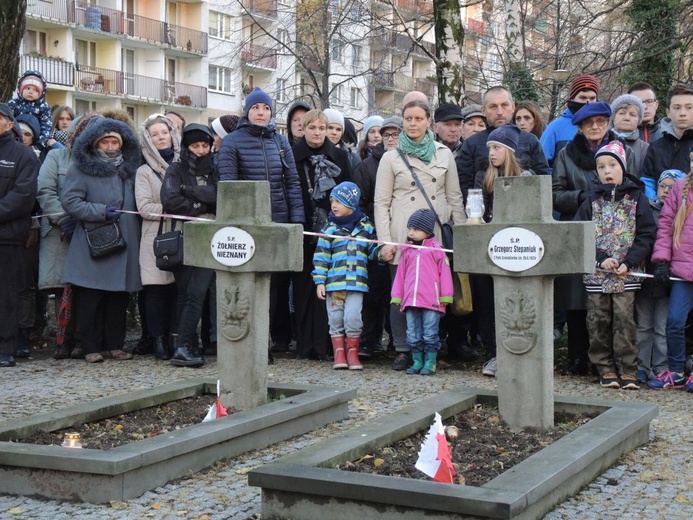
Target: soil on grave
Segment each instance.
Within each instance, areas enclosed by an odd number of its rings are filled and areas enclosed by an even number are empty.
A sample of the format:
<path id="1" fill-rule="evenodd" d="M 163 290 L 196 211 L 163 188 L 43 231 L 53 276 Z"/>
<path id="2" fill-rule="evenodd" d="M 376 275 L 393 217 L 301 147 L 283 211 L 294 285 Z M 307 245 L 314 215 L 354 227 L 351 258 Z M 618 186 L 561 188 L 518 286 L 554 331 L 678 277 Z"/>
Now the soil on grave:
<path id="1" fill-rule="evenodd" d="M 23 443 L 45 445 L 61 445 L 64 438 L 65 433 L 74 432 L 80 433 L 82 446 L 91 449 L 106 450 L 130 443 L 164 434 L 200 423 L 207 413 L 211 404 L 215 401 L 216 396 L 208 394 L 173 401 L 156 406 L 142 409 L 119 415 L 91 423 L 86 423 L 68 428 L 49 432 L 38 432 L 31 436 L 17 441 Z"/>
<path id="2" fill-rule="evenodd" d="M 476 405 L 471 409 L 458 414 L 443 422 L 444 426 L 453 425 L 459 429 L 459 437 L 456 443 L 451 444 L 451 456 L 456 473 L 456 483 L 474 486 L 483 485 L 540 450 L 549 445 L 588 421 L 591 418 L 585 415 L 569 416 L 556 414 L 554 427 L 544 432 L 512 429 L 504 425 L 500 420 L 497 408 L 486 405 Z M 337 469 L 349 471 L 424 480 L 433 480 L 414 467 L 420 450 L 428 429 L 354 461 L 339 465 Z"/>

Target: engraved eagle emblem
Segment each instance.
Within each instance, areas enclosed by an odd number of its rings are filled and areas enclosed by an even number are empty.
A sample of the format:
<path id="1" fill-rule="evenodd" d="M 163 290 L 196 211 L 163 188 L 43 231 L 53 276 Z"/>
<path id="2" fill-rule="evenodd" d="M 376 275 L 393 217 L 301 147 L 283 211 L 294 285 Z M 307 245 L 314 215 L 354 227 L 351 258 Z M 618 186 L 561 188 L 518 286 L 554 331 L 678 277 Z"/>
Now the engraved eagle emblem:
<path id="1" fill-rule="evenodd" d="M 536 321 L 536 311 L 533 300 L 527 298 L 520 290 L 516 290 L 506 297 L 500 310 L 500 316 L 502 321 L 506 328 L 512 331 L 524 331 L 530 329 Z"/>
<path id="2" fill-rule="evenodd" d="M 236 284 L 224 289 L 224 303 L 222 313 L 223 320 L 222 327 L 222 333 L 229 341 L 238 341 L 244 338 L 249 332 L 249 324 L 246 318 L 250 311 L 250 302 L 247 296 L 241 294 L 240 290 Z"/>

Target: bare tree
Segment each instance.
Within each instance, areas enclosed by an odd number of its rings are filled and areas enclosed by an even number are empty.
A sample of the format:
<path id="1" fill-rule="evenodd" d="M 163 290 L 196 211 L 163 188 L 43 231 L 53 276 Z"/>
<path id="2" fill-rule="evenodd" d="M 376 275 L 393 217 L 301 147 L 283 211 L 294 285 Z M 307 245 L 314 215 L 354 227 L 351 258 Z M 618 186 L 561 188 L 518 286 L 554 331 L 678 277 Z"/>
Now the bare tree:
<path id="1" fill-rule="evenodd" d="M 0 70 L 4 71 L 0 82 L 0 100 L 7 100 L 11 98 L 15 89 L 18 76 L 18 69 L 20 60 L 19 51 L 26 24 L 27 0 L 0 0 L 0 26 L 2 30 L 2 38 L 0 38 Z"/>

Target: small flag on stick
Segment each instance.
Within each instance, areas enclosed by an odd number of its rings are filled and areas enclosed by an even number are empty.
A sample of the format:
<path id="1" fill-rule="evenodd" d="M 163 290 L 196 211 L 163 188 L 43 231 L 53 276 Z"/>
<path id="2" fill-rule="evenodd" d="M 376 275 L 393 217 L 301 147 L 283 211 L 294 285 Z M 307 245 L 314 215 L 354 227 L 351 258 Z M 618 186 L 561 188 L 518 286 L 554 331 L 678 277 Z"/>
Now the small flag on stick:
<path id="1" fill-rule="evenodd" d="M 433 479 L 438 482 L 453 483 L 453 477 L 456 473 L 453 467 L 450 453 L 450 449 L 447 442 L 440 414 L 436 412 L 433 423 L 430 428 L 422 445 L 415 467 Z"/>
<path id="2" fill-rule="evenodd" d="M 204 418 L 203 418 L 202 422 L 213 420 L 228 415 L 227 410 L 221 405 L 220 398 L 220 382 L 218 379 L 217 384 L 217 397 L 215 401 L 209 408 L 208 412 Z"/>

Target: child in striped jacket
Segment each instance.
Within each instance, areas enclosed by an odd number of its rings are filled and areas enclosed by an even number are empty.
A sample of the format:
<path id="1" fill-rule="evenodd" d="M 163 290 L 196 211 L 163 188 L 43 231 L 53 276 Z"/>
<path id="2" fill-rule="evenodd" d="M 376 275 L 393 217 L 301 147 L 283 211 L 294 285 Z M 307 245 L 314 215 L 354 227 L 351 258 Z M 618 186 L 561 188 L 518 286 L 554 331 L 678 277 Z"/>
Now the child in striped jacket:
<path id="1" fill-rule="evenodd" d="M 349 182 L 343 182 L 332 189 L 330 196 L 331 212 L 322 233 L 331 238 L 319 237 L 313 259 L 314 270 L 312 274 L 318 298 L 326 301 L 330 333 L 334 355 L 333 369 L 348 368 L 352 370 L 359 370 L 363 368 L 358 359 L 359 342 L 363 324 L 361 314 L 364 293 L 368 292 L 368 260 L 376 258 L 377 248 L 376 243 L 357 240 L 357 236 L 371 240 L 375 238 L 374 228 L 367 217 L 359 208 L 360 191 L 356 184 Z"/>

